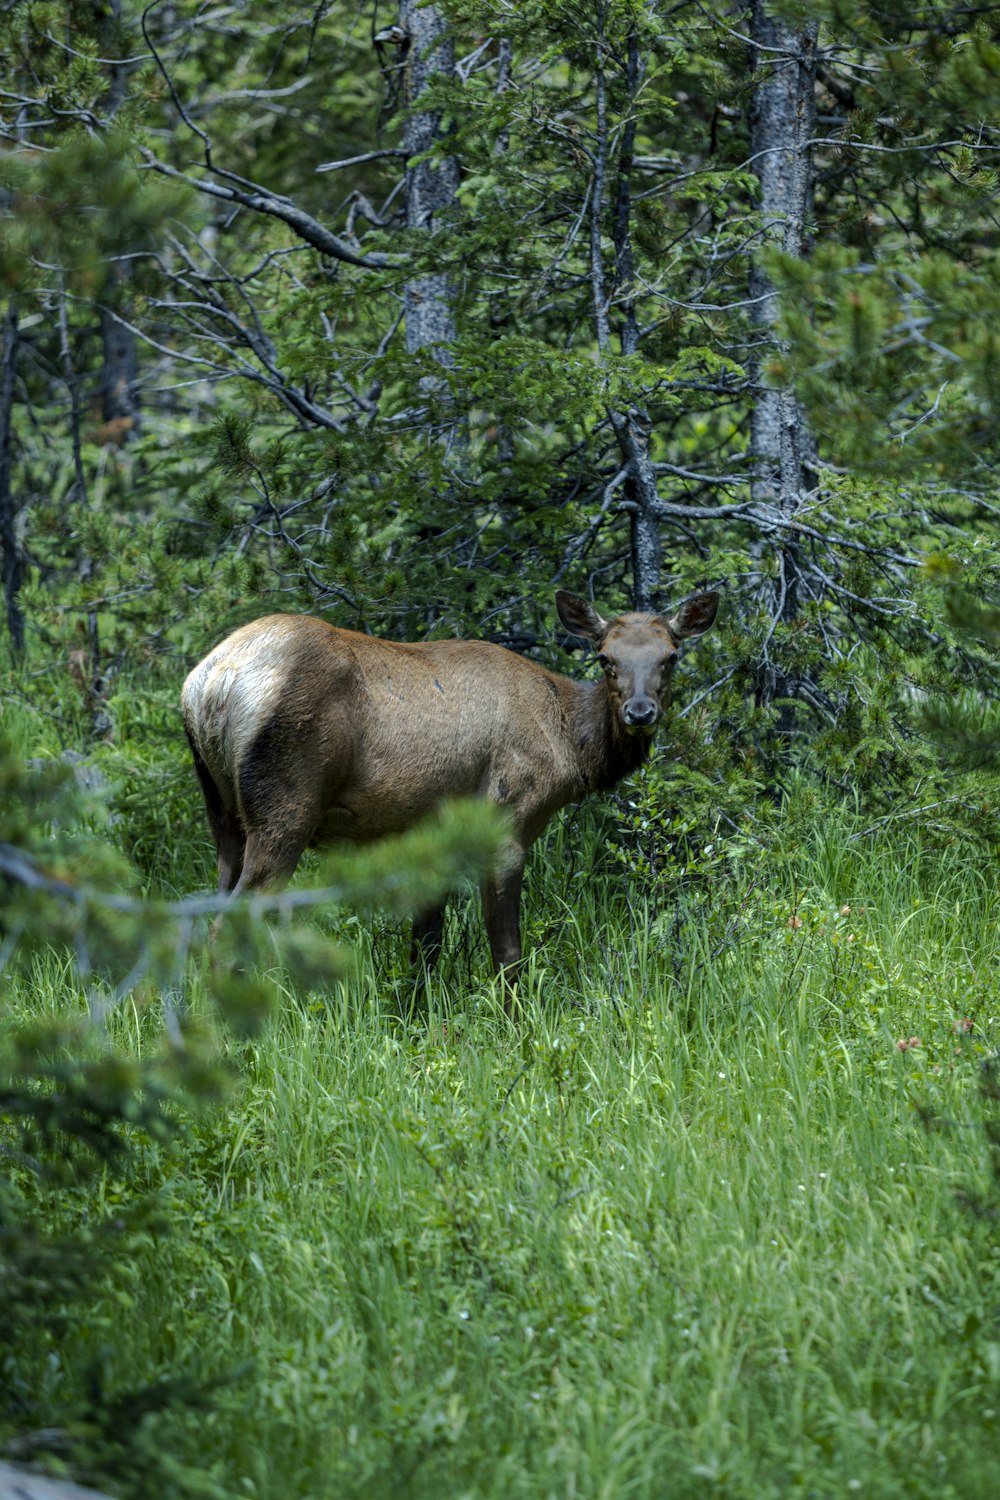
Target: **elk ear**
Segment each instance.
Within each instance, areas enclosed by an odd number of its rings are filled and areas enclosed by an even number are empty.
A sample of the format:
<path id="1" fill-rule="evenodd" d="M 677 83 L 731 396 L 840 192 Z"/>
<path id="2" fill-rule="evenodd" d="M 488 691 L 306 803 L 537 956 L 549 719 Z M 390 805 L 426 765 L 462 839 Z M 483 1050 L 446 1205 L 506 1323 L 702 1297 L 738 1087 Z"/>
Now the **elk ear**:
<path id="1" fill-rule="evenodd" d="M 608 629 L 608 622 L 604 620 L 589 602 L 567 591 L 560 590 L 554 595 L 560 620 L 567 632 L 575 636 L 590 640 L 595 647 L 599 647 Z"/>
<path id="2" fill-rule="evenodd" d="M 674 616 L 666 622 L 672 637 L 677 641 L 699 636 L 708 630 L 715 620 L 721 595 L 714 591 L 701 593 L 684 602 Z"/>

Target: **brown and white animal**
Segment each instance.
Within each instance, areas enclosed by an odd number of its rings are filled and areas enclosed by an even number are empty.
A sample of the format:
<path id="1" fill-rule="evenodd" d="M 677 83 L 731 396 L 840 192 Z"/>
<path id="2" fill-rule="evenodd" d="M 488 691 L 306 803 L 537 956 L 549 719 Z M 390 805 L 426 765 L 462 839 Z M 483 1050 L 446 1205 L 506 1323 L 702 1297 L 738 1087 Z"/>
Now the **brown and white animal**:
<path id="1" fill-rule="evenodd" d="M 526 854 L 556 810 L 592 791 L 608 790 L 642 763 L 665 707 L 679 644 L 706 631 L 715 620 L 719 595 L 706 592 L 691 598 L 671 618 L 632 612 L 606 621 L 587 601 L 562 590 L 555 595 L 559 617 L 567 632 L 592 642 L 604 674 L 598 683 L 577 683 L 493 643 L 455 640 L 398 644 L 336 627 L 310 616 L 267 615 L 223 639 L 190 673 L 182 690 L 182 710 L 217 849 L 220 889 L 235 894 L 288 879 L 306 847 L 345 840 L 359 844 L 404 831 L 446 798 L 481 795 L 508 810 L 514 841 L 508 863 L 481 888 L 493 965 L 500 974 L 513 970 L 521 959 L 519 905 Z M 415 922 L 414 940 L 430 963 L 440 946 L 443 909 Z"/>

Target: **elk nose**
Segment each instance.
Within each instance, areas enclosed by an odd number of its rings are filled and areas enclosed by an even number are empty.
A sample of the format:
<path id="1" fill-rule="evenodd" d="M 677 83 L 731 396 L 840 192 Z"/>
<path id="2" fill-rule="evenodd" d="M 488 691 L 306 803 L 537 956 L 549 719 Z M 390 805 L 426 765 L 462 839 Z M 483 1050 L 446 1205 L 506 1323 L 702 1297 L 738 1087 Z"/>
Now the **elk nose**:
<path id="1" fill-rule="evenodd" d="M 631 727 L 644 728 L 654 725 L 658 716 L 657 706 L 654 700 L 645 696 L 637 696 L 626 703 L 623 708 L 622 713 L 626 723 Z"/>

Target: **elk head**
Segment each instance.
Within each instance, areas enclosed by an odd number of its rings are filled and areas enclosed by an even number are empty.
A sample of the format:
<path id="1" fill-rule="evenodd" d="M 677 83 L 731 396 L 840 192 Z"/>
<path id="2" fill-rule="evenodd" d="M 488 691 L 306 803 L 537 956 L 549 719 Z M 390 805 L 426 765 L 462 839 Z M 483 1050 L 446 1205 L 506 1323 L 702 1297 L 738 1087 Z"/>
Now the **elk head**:
<path id="1" fill-rule="evenodd" d="M 590 603 L 561 589 L 555 596 L 561 624 L 572 634 L 589 640 L 598 653 L 598 660 L 604 672 L 612 711 L 626 734 L 648 736 L 654 732 L 668 703 L 671 678 L 681 641 L 704 634 L 714 622 L 719 602 L 718 592 L 706 592 L 691 597 L 669 619 L 649 613 L 627 613 L 607 622 Z"/>

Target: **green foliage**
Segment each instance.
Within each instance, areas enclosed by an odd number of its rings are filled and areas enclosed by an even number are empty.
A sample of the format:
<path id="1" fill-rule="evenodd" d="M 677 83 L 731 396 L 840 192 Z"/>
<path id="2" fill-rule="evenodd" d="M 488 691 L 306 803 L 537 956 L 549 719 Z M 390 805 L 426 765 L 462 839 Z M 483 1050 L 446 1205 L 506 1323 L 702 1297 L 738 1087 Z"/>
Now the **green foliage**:
<path id="1" fill-rule="evenodd" d="M 117 969 L 132 967 L 133 982 L 140 976 L 137 953 L 158 948 L 162 921 L 121 899 L 125 863 L 95 831 L 86 831 L 72 766 L 57 760 L 28 769 L 5 736 L 0 747 L 0 958 L 7 992 L 0 1015 L 0 1154 L 7 1166 L 0 1178 L 0 1272 L 4 1288 L 0 1317 L 5 1393 L 0 1406 L 0 1445 L 8 1456 L 33 1461 L 46 1454 L 82 1476 L 110 1475 L 169 1494 L 220 1495 L 195 1464 L 160 1453 L 154 1425 L 166 1413 L 204 1404 L 209 1390 L 194 1372 L 133 1388 L 110 1374 L 114 1319 L 88 1319 L 88 1308 L 118 1284 L 136 1255 L 155 1242 L 165 1225 L 157 1195 L 141 1188 L 108 1193 L 108 1176 L 127 1171 L 132 1156 L 152 1155 L 178 1131 L 180 1097 L 206 1104 L 220 1095 L 224 1072 L 188 1029 L 184 1046 L 153 1040 L 144 1053 L 124 1046 L 98 1023 Z M 66 1380 L 61 1359 L 84 1326 L 78 1377 Z M 82 989 L 91 993 L 91 1016 L 83 1019 L 78 998 Z M 22 1011 L 14 998 L 35 997 Z"/>
<path id="2" fill-rule="evenodd" d="M 924 472 L 932 484 L 948 473 L 974 472 L 975 462 L 996 459 L 990 447 L 995 424 L 990 415 L 996 400 L 996 343 L 992 332 L 1000 286 L 990 262 L 961 266 L 942 253 L 927 253 L 917 261 L 888 258 L 882 265 L 862 267 L 858 251 L 832 246 L 817 254 L 809 268 L 774 257 L 772 273 L 789 292 L 809 295 L 814 315 L 790 312 L 785 324 L 794 354 L 773 373 L 793 377 L 815 415 L 817 433 L 835 463 L 877 467 L 881 474 Z"/>
<path id="3" fill-rule="evenodd" d="M 79 760 L 43 759 L 29 766 L 11 730 L 0 738 L 0 962 L 5 988 L 0 1017 L 0 1221 L 1 1454 L 113 1483 L 119 1494 L 220 1497 L 232 1492 L 218 1463 L 206 1460 L 195 1415 L 211 1423 L 229 1385 L 246 1377 L 241 1360 L 204 1361 L 195 1342 L 180 1337 L 181 1351 L 142 1371 L 122 1358 L 121 1321 L 140 1316 L 136 1268 L 159 1253 L 187 1211 L 170 1180 L 212 1107 L 232 1088 L 235 1071 L 218 1050 L 220 1021 L 231 1038 L 261 1030 L 288 983 L 326 990 L 352 968 L 342 948 L 313 927 L 288 924 L 295 909 L 333 900 L 387 904 L 404 913 L 440 899 L 455 883 L 493 863 L 503 846 L 505 831 L 491 808 L 443 808 L 437 822 L 351 862 L 342 858 L 325 866 L 323 894 L 303 888 L 231 908 L 203 991 L 212 1007 L 192 1006 L 194 923 L 222 902 L 143 902 L 127 893 L 135 875 L 109 842 L 125 817 L 131 842 L 144 807 L 126 792 L 113 800 L 119 820 L 106 827 L 98 803 L 80 797 Z M 177 888 L 187 842 L 160 827 L 160 883 Z M 158 738 L 133 705 L 129 726 L 142 756 L 142 728 L 155 748 Z M 151 1336 L 173 1342 L 181 1326 L 168 1314 Z M 120 775 L 130 759 L 129 749 L 104 756 L 105 768 Z"/>
<path id="4" fill-rule="evenodd" d="M 14 136 L 0 166 L 0 272 L 18 318 L 9 419 L 11 526 L 25 563 L 26 659 L 5 672 L 0 788 L 0 1153 L 1 1451 L 113 1483 L 123 1495 L 630 1495 L 726 1496 L 983 1495 L 995 1491 L 998 1334 L 992 1055 L 996 1049 L 996 450 L 998 280 L 994 264 L 998 50 L 988 19 L 958 7 L 785 0 L 774 11 L 821 25 L 814 207 L 808 257 L 766 253 L 783 318 L 762 371 L 747 293 L 763 223 L 749 149 L 746 20 L 703 5 L 444 2 L 463 71 L 434 81 L 422 105 L 442 111 L 429 159 L 457 158 L 459 193 L 429 230 L 403 227 L 399 149 L 408 97 L 404 50 L 371 41 L 370 14 L 244 4 L 224 17 L 186 7 L 123 8 L 120 23 L 72 0 L 30 0 L 3 12 Z M 270 609 L 302 609 L 399 639 L 486 636 L 559 666 L 553 586 L 591 591 L 605 612 L 630 607 L 633 488 L 611 414 L 639 424 L 662 500 L 662 604 L 711 583 L 724 591 L 718 627 L 687 656 L 665 747 L 598 820 L 580 814 L 554 826 L 527 879 L 522 1034 L 505 1024 L 467 901 L 451 911 L 441 971 L 415 1024 L 413 975 L 393 917 L 432 906 L 502 853 L 504 830 L 481 809 L 454 807 L 401 843 L 308 864 L 287 891 L 226 912 L 212 966 L 203 951 L 213 859 L 175 708 L 183 674 L 228 629 Z M 761 381 L 793 386 L 807 407 L 818 460 L 791 521 L 751 487 L 750 417 Z M 104 411 L 107 309 L 138 333 L 140 423 L 115 424 Z M 419 275 L 446 275 L 452 343 L 413 351 L 398 320 Z M 294 221 L 224 196 L 256 184 L 386 265 L 352 265 L 319 251 Z M 107 778 L 107 800 L 84 798 L 68 749 Z"/>
<path id="5" fill-rule="evenodd" d="M 996 882 L 968 842 L 936 850 L 916 822 L 867 833 L 864 820 L 825 808 L 806 789 L 737 849 L 732 831 L 723 864 L 626 876 L 604 860 L 602 830 L 586 819 L 556 829 L 530 874 L 526 918 L 535 947 L 517 1039 L 466 968 L 460 924 L 452 929 L 428 1017 L 410 1028 L 382 1000 L 400 987 L 392 934 L 365 948 L 355 978 L 288 991 L 256 1037 L 222 1040 L 238 1079 L 221 1106 L 189 1113 L 176 1144 L 130 1125 L 128 1150 L 63 1192 L 62 1223 L 113 1221 L 130 1251 L 113 1272 L 97 1241 L 87 1263 L 105 1270 L 86 1290 L 87 1317 L 62 1325 L 45 1398 L 64 1415 L 88 1370 L 147 1456 L 155 1441 L 171 1464 L 166 1480 L 120 1451 L 114 1465 L 96 1425 L 72 1452 L 124 1494 L 187 1493 L 179 1465 L 203 1465 L 202 1482 L 224 1493 L 367 1497 L 404 1484 L 409 1495 L 536 1496 L 574 1484 L 578 1494 L 660 1495 L 668 1462 L 673 1494 L 698 1497 L 710 1481 L 741 1497 L 844 1493 L 925 1494 L 927 1473 L 958 1500 L 993 1491 L 1000 1256 L 994 1219 L 964 1205 L 994 1202 L 980 1078 L 1000 1024 L 994 945 Z M 194 1368 L 210 1391 L 185 1410 L 184 1375 L 176 1399 L 146 1414 L 142 1403 Z M 18 1015 L 34 1002 L 62 1008 L 51 967 L 11 997 Z M 132 1066 L 156 1037 L 130 1022 L 116 1038 Z M 137 1197 L 154 1192 L 156 1225 L 132 1224 Z"/>
<path id="6" fill-rule="evenodd" d="M 341 624 L 403 639 L 483 634 L 553 662 L 552 584 L 591 589 L 607 610 L 629 605 L 632 496 L 609 413 L 634 412 L 645 426 L 660 495 L 675 509 L 661 521 L 663 604 L 708 583 L 725 589 L 719 631 L 691 654 L 691 693 L 708 690 L 714 782 L 780 785 L 790 762 L 865 795 L 906 796 L 929 774 L 913 693 L 947 665 L 996 693 L 995 665 L 949 631 L 943 645 L 922 560 L 946 549 L 983 575 L 994 562 L 995 280 L 988 254 L 994 167 L 977 129 L 995 95 L 994 41 L 970 18 L 843 2 L 820 7 L 824 62 L 813 247 L 807 259 L 770 251 L 765 266 L 782 291 L 783 325 L 763 379 L 796 383 L 818 443 L 816 486 L 791 532 L 750 501 L 748 424 L 757 377 L 746 285 L 759 236 L 758 181 L 748 165 L 746 48 L 729 22 L 703 7 L 503 5 L 466 0 L 444 5 L 458 52 L 477 61 L 433 82 L 424 102 L 447 120 L 429 151 L 460 162 L 459 194 L 429 232 L 401 226 L 397 157 L 379 155 L 326 175 L 317 165 L 399 148 L 406 100 L 404 54 L 372 46 L 362 20 L 291 9 L 279 41 L 265 7 L 247 4 L 229 30 L 155 10 L 146 23 L 160 66 L 98 62 L 145 52 L 128 5 L 118 29 L 73 5 L 17 6 L 7 17 L 11 56 L 66 112 L 29 131 L 47 150 L 8 152 L 12 210 L 4 219 L 23 317 L 12 447 L 29 625 L 55 655 L 86 650 L 96 722 L 132 714 L 117 682 L 127 663 L 170 664 L 175 677 L 228 628 L 266 609 L 312 609 Z M 94 337 L 95 303 L 108 299 L 140 333 L 142 436 L 127 442 L 97 415 L 103 359 Z M 388 252 L 385 267 L 349 265 L 319 254 L 287 221 L 196 192 L 207 136 L 221 191 L 254 182 L 345 235 L 359 253 Z M 415 275 L 446 272 L 455 337 L 447 351 L 410 348 L 396 320 Z M 156 801 L 141 778 L 127 795 L 150 804 L 142 868 L 155 868 Z M 606 126 L 602 211 L 593 219 L 600 94 Z M 609 338 L 598 348 L 594 263 L 604 278 Z M 784 613 L 776 607 L 792 556 L 803 579 Z M 142 151 L 193 179 L 179 196 Z M 619 229 L 627 211 L 632 270 L 627 277 Z M 623 353 L 631 316 L 643 335 L 637 352 Z M 643 64 L 637 84 L 627 59 L 634 40 Z M 178 124 L 177 101 L 199 101 Z"/>
<path id="7" fill-rule="evenodd" d="M 71 289 L 78 294 L 101 297 L 111 270 L 110 256 L 151 254 L 158 244 L 165 221 L 181 217 L 191 201 L 186 190 L 161 185 L 139 175 L 132 157 L 131 143 L 126 136 L 111 132 L 97 137 L 77 136 L 35 160 L 5 152 L 0 185 L 6 208 L 0 219 L 0 277 L 8 291 L 44 293 L 54 261 Z"/>

